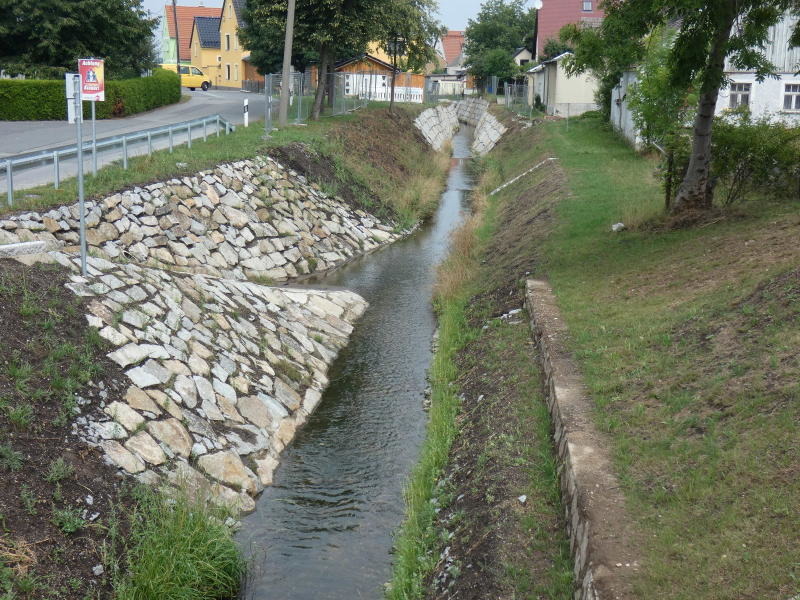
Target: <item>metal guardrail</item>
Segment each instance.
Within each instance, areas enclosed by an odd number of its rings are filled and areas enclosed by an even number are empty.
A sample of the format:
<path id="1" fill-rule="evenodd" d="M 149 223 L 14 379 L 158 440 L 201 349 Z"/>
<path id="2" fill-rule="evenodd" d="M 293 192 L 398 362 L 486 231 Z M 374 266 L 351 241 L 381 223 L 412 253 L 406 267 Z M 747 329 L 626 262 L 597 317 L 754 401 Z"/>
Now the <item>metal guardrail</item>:
<path id="1" fill-rule="evenodd" d="M 97 174 L 97 155 L 99 151 L 118 148 L 122 148 L 122 167 L 128 169 L 128 144 L 146 140 L 148 144 L 148 155 L 153 153 L 153 140 L 164 137 L 169 137 L 169 153 L 173 151 L 175 134 L 186 133 L 187 138 L 186 145 L 191 149 L 193 129 L 202 128 L 204 141 L 208 139 L 210 125 L 214 127 L 210 134 L 219 137 L 221 129 L 226 135 L 236 130 L 235 126 L 219 114 L 160 127 L 140 130 L 84 142 L 83 147 L 84 152 L 92 152 L 92 173 Z M 18 171 L 52 164 L 54 171 L 54 188 L 58 190 L 60 183 L 60 160 L 77 157 L 78 151 L 77 143 L 31 153 L 19 154 L 2 159 L 7 181 L 7 206 L 13 206 L 13 180 L 15 168 Z"/>

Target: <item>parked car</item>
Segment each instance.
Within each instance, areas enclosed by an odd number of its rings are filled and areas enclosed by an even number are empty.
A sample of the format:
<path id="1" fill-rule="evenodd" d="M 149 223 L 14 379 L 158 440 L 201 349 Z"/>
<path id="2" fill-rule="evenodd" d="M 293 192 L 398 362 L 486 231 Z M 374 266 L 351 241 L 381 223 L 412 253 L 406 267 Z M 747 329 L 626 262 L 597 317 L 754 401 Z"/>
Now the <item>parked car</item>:
<path id="1" fill-rule="evenodd" d="M 211 85 L 211 81 L 199 68 L 189 65 L 180 65 L 180 71 L 181 85 L 194 91 L 198 86 L 204 91 L 208 90 Z M 177 64 L 161 64 L 160 67 L 164 69 L 176 72 Z"/>

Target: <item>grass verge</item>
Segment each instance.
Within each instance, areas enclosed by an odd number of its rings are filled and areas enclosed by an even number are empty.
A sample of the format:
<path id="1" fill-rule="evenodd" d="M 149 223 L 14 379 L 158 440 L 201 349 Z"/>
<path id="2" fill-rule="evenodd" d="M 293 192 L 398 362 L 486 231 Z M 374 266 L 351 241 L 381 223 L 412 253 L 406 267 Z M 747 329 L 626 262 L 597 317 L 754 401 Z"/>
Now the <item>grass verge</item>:
<path id="1" fill-rule="evenodd" d="M 629 509 L 646 536 L 642 549 L 643 567 L 635 586 L 639 598 L 720 600 L 786 598 L 800 593 L 800 521 L 797 517 L 797 500 L 800 496 L 800 388 L 796 378 L 800 345 L 800 254 L 796 206 L 757 198 L 698 227 L 673 231 L 636 231 L 612 235 L 609 225 L 636 213 L 646 220 L 661 204 L 662 194 L 652 174 L 653 164 L 624 146 L 597 118 L 546 123 L 544 131 L 566 174 L 570 191 L 558 206 L 558 225 L 546 244 L 546 268 L 572 336 L 572 346 L 596 406 L 596 421 L 610 436 Z"/>

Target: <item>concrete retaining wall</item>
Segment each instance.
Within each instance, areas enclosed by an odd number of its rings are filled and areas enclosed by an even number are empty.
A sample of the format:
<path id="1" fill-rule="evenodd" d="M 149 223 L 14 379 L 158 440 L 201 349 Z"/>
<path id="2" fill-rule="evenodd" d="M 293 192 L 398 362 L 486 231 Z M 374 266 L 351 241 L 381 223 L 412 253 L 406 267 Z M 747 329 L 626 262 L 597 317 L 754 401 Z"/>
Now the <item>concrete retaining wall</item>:
<path id="1" fill-rule="evenodd" d="M 474 154 L 481 156 L 487 153 L 495 146 L 507 129 L 488 111 L 489 103 L 481 98 L 470 98 L 454 103 L 442 104 L 434 108 L 430 108 L 422 112 L 414 123 L 431 146 L 438 151 L 453 137 L 458 128 L 458 123 L 462 122 L 475 127 L 475 133 L 472 148 Z"/>
<path id="2" fill-rule="evenodd" d="M 526 304 L 531 318 L 531 327 L 539 349 L 545 377 L 545 393 L 554 429 L 554 438 L 559 466 L 560 484 L 572 554 L 574 558 L 575 600 L 626 600 L 635 598 L 631 591 L 630 578 L 639 568 L 639 558 L 636 554 L 635 533 L 625 507 L 625 501 L 611 461 L 609 441 L 594 427 L 592 402 L 583 384 L 579 369 L 569 354 L 566 344 L 568 331 L 558 309 L 551 289 L 545 282 L 529 280 L 527 284 Z"/>

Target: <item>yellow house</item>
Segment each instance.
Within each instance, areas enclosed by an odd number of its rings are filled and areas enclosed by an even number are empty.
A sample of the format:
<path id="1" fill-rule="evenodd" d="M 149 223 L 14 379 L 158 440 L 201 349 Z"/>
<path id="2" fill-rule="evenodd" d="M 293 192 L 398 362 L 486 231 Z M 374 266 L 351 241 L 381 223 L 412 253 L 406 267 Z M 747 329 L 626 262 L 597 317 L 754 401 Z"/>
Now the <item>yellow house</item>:
<path id="1" fill-rule="evenodd" d="M 205 72 L 217 87 L 241 88 L 244 80 L 262 79 L 256 69 L 249 61 L 250 53 L 243 48 L 238 38 L 238 29 L 243 27 L 243 13 L 246 0 L 224 0 L 219 17 L 196 17 L 192 30 L 191 45 L 191 63 Z"/>

